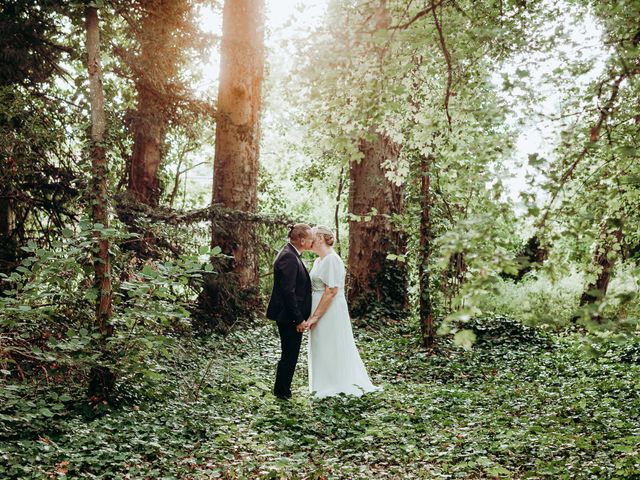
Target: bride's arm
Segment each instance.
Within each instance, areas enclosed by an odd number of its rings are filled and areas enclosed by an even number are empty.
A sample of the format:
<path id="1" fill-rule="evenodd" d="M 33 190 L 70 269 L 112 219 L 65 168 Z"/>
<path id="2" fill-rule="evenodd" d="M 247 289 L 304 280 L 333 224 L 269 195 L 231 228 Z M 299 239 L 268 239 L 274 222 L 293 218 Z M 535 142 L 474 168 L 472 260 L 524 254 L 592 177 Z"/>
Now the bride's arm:
<path id="1" fill-rule="evenodd" d="M 338 287 L 331 288 L 325 285 L 324 291 L 319 303 L 314 312 L 309 319 L 308 322 L 309 327 L 312 328 L 316 324 L 326 311 L 329 307 L 331 303 L 336 295 L 338 291 Z"/>

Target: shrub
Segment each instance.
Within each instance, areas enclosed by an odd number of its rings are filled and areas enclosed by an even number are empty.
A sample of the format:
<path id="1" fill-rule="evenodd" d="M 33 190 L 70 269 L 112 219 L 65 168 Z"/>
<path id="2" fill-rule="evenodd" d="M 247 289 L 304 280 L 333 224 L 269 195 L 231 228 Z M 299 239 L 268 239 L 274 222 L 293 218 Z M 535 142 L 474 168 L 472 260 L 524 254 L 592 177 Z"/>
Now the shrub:
<path id="1" fill-rule="evenodd" d="M 115 372 L 120 382 L 135 390 L 145 391 L 161 386 L 163 360 L 171 358 L 176 336 L 191 333 L 187 306 L 198 292 L 202 273 L 210 269 L 208 249 L 201 249 L 197 254 L 182 256 L 175 260 L 141 262 L 128 253 L 122 253 L 116 245 L 128 237 L 114 228 L 101 230 L 112 239 L 113 269 L 112 273 L 114 334 L 107 340 L 106 355 L 102 355 L 100 335 L 95 327 L 94 310 L 97 292 L 93 285 L 93 269 L 91 251 L 94 246 L 90 224 L 82 223 L 78 235 L 67 229 L 64 238 L 54 241 L 49 249 L 38 248 L 33 242 L 23 248 L 29 255 L 11 276 L 4 276 L 4 285 L 8 287 L 0 298 L 0 327 L 2 331 L 0 355 L 0 383 L 15 385 L 11 389 L 1 388 L 4 408 L 10 409 L 18 404 L 16 398 L 28 398 L 26 384 L 33 390 L 44 388 L 65 399 L 79 398 L 86 384 L 88 372 L 95 366 L 106 366 Z M 52 411 L 35 406 L 47 415 Z"/>

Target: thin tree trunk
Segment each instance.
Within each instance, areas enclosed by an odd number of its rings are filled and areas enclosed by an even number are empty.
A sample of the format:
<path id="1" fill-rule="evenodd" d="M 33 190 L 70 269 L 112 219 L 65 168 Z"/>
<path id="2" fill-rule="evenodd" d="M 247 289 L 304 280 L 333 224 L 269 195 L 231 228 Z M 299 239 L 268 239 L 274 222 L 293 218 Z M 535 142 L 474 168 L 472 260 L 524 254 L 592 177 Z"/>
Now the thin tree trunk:
<path id="1" fill-rule="evenodd" d="M 374 311 L 392 315 L 406 309 L 408 301 L 407 296 L 407 276 L 406 263 L 393 259 L 387 259 L 388 255 L 404 255 L 406 250 L 406 241 L 402 233 L 393 226 L 390 215 L 402 213 L 404 209 L 404 187 L 395 185 L 386 178 L 382 162 L 391 158 L 397 158 L 400 148 L 385 135 L 381 135 L 374 141 L 361 140 L 360 149 L 364 156 L 360 161 L 350 163 L 349 214 L 349 279 L 348 298 L 354 316 L 365 315 Z M 364 217 L 371 213 L 374 208 L 376 212 L 368 222 Z"/>
<path id="2" fill-rule="evenodd" d="M 432 347 L 435 341 L 435 336 L 433 320 L 433 313 L 431 295 L 430 272 L 429 262 L 431 255 L 432 243 L 431 214 L 430 171 L 431 164 L 430 157 L 421 154 L 421 160 L 420 171 L 421 177 L 420 204 L 421 208 L 420 227 L 419 256 L 419 304 L 421 331 L 422 342 L 424 346 L 428 348 Z"/>
<path id="3" fill-rule="evenodd" d="M 185 155 L 180 155 L 178 159 L 178 163 L 176 167 L 176 172 L 175 174 L 173 188 L 169 197 L 169 208 L 173 208 L 174 202 L 179 190 L 180 182 L 180 178 L 182 174 L 181 170 L 182 163 Z"/>
<path id="4" fill-rule="evenodd" d="M 257 180 L 259 155 L 261 94 L 264 65 L 264 0 L 226 0 L 224 5 L 220 79 L 218 97 L 213 190 L 213 202 L 232 209 L 252 212 L 256 210 L 257 200 Z M 220 246 L 224 253 L 234 256 L 233 272 L 237 275 L 240 288 L 257 286 L 258 280 L 258 256 L 253 246 L 251 226 L 238 223 L 235 231 L 225 232 L 212 228 L 212 246 Z"/>
<path id="5" fill-rule="evenodd" d="M 89 6 L 85 11 L 85 21 L 87 40 L 88 68 L 92 127 L 90 145 L 92 164 L 93 185 L 92 194 L 92 219 L 95 224 L 100 224 L 107 229 L 109 225 L 107 190 L 107 165 L 104 144 L 106 124 L 104 110 L 104 95 L 101 75 L 99 21 L 97 9 Z M 99 250 L 94 258 L 95 286 L 98 292 L 96 307 L 96 323 L 104 342 L 114 332 L 110 321 L 112 306 L 111 270 L 109 254 L 109 241 L 96 229 L 94 236 Z M 88 394 L 98 401 L 109 399 L 116 379 L 113 372 L 103 365 L 92 369 Z"/>
<path id="6" fill-rule="evenodd" d="M 339 212 L 341 203 L 341 199 L 344 186 L 344 167 L 342 167 L 339 175 L 339 179 L 336 197 L 336 203 L 334 215 L 335 229 L 336 242 L 335 243 L 337 252 L 340 256 L 341 252 L 339 231 Z"/>
<path id="7" fill-rule="evenodd" d="M 456 252 L 451 255 L 446 269 L 442 271 L 441 280 L 441 288 L 444 295 L 447 309 L 450 312 L 452 308 L 453 300 L 458 294 L 465 279 L 465 273 L 467 269 L 464 252 Z"/>

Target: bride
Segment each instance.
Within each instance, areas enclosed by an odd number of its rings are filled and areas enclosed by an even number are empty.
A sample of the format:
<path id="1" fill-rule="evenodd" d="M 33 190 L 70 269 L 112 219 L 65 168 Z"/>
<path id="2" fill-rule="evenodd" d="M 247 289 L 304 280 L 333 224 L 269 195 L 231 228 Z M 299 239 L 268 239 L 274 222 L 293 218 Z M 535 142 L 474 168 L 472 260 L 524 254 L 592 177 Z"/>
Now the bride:
<path id="1" fill-rule="evenodd" d="M 327 227 L 319 225 L 311 229 L 315 239 L 311 250 L 319 256 L 315 261 L 310 273 L 312 285 L 312 313 L 306 325 L 310 330 L 308 357 L 309 379 L 309 387 L 317 399 L 342 393 L 360 396 L 364 393 L 382 389 L 373 385 L 358 352 L 354 339 L 344 290 L 345 282 L 345 269 L 341 258 L 332 248 L 335 239 L 332 231 Z"/>

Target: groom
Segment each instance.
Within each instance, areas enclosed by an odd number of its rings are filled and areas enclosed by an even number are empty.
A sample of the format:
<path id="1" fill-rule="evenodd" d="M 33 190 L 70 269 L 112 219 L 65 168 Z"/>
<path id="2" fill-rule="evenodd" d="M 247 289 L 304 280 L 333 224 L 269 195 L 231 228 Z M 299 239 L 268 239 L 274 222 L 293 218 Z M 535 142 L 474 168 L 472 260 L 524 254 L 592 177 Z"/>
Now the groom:
<path id="1" fill-rule="evenodd" d="M 289 227 L 288 242 L 277 255 L 274 264 L 274 281 L 273 288 L 267 311 L 267 318 L 276 321 L 280 335 L 282 354 L 278 363 L 274 391 L 275 396 L 286 401 L 291 397 L 291 383 L 299 355 L 303 332 L 307 325 L 306 319 L 311 315 L 311 282 L 309 274 L 300 257 L 301 253 L 306 250 L 310 250 L 313 244 L 313 238 L 310 225 L 299 223 Z"/>

